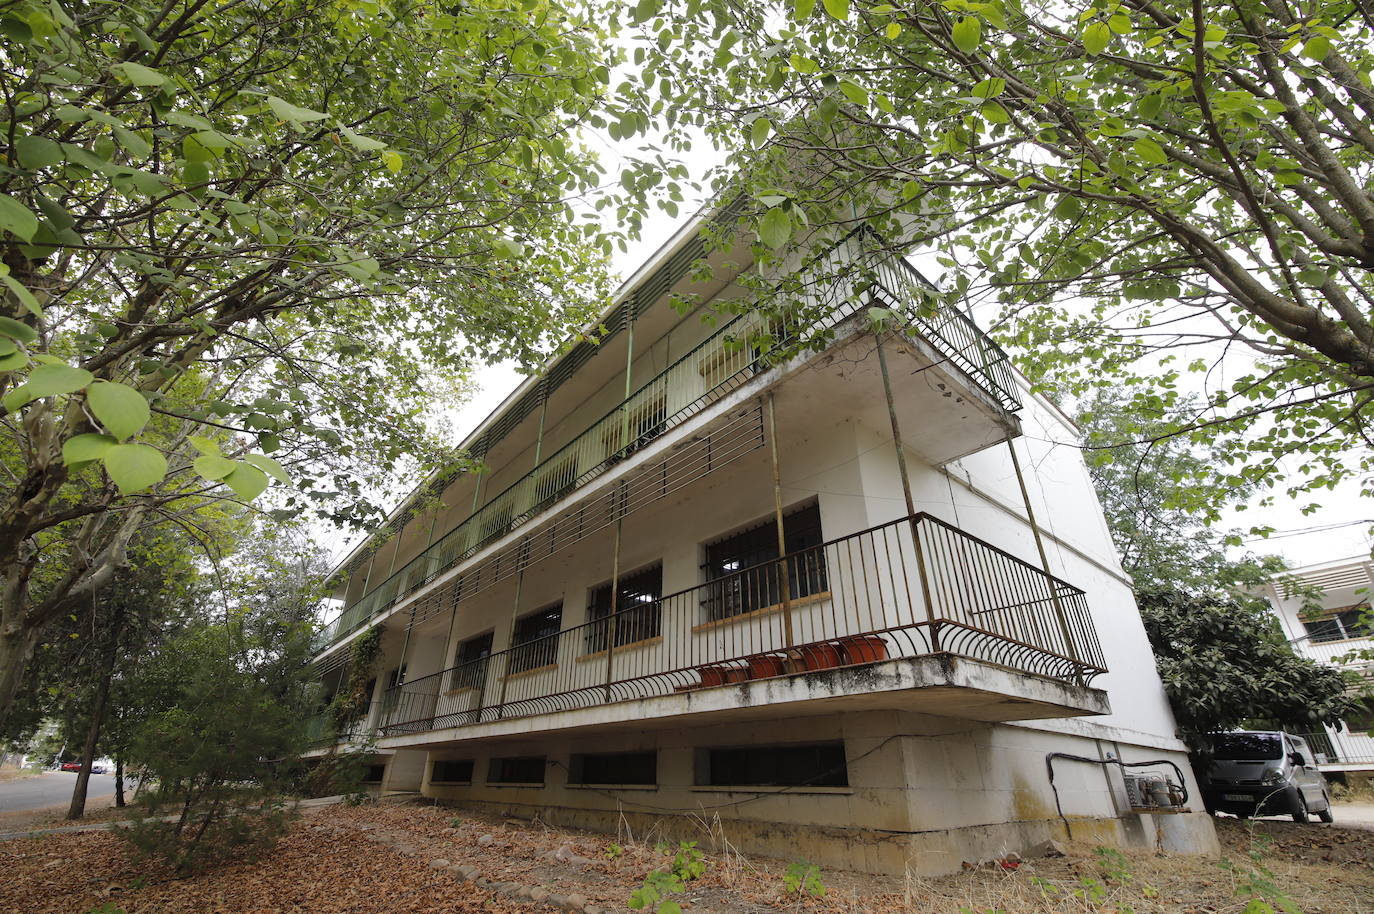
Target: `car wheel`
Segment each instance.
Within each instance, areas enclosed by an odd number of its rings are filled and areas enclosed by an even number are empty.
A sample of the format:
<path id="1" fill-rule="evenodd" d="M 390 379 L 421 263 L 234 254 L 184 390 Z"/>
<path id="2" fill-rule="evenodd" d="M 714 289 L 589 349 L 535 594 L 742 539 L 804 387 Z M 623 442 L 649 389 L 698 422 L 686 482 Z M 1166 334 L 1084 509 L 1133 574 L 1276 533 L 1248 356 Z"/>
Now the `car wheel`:
<path id="1" fill-rule="evenodd" d="M 1317 813 L 1319 819 L 1324 823 L 1334 823 L 1334 814 L 1329 796 L 1324 791 L 1323 796 L 1325 803 L 1324 808 Z"/>
<path id="2" fill-rule="evenodd" d="M 1306 823 L 1310 821 L 1308 810 L 1305 800 L 1300 791 L 1295 793 L 1295 799 L 1292 808 L 1292 818 L 1297 823 Z"/>

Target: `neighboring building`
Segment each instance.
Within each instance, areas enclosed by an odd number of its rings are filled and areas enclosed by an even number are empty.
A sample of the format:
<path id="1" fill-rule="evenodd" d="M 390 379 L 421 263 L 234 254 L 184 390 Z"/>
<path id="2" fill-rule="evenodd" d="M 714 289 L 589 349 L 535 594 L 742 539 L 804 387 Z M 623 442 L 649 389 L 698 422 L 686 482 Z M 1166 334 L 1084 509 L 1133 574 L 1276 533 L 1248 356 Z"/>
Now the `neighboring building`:
<path id="1" fill-rule="evenodd" d="M 1374 633 L 1371 629 L 1370 598 L 1374 591 L 1374 564 L 1368 555 L 1304 566 L 1287 573 L 1269 584 L 1266 595 L 1295 653 L 1354 672 L 1364 680 L 1362 691 L 1374 684 L 1374 662 L 1368 652 L 1374 651 Z M 1304 734 L 1316 755 L 1320 769 L 1329 777 L 1349 782 L 1370 780 L 1374 775 L 1374 708 L 1367 702 L 1337 727 L 1324 727 L 1322 731 Z"/>
<path id="2" fill-rule="evenodd" d="M 901 260 L 879 266 L 871 286 L 852 245 L 839 245 L 824 262 L 846 266 L 844 278 L 807 285 L 832 334 L 824 349 L 773 365 L 759 331 L 790 332 L 753 314 L 708 321 L 713 303 L 748 296 L 726 255 L 705 253 L 690 224 L 629 280 L 603 321 L 610 335 L 572 348 L 523 385 L 463 443 L 487 470 L 430 481 L 340 566 L 338 595 L 346 607 L 323 634 L 318 666 L 329 691 L 345 682 L 350 642 L 374 624 L 385 628 L 368 717 L 381 787 L 554 823 L 614 831 L 624 822 L 688 836 L 711 823 L 740 849 L 876 871 L 945 872 L 1063 835 L 1151 847 L 1210 852 L 1216 847 L 1132 597 L 1078 450 L 1048 443 L 1075 437 L 1073 424 L 1048 401 L 1029 394 L 1000 349 L 957 309 L 922 317 L 912 304 L 924 281 Z M 1123 769 L 1105 760 L 1176 762 L 1187 780 L 1188 809 L 1161 816 L 1133 813 Z M 874 337 L 868 306 L 896 309 L 908 323 Z M 694 311 L 673 308 L 670 293 L 696 296 Z M 716 270 L 709 280 L 690 268 L 703 256 Z"/>

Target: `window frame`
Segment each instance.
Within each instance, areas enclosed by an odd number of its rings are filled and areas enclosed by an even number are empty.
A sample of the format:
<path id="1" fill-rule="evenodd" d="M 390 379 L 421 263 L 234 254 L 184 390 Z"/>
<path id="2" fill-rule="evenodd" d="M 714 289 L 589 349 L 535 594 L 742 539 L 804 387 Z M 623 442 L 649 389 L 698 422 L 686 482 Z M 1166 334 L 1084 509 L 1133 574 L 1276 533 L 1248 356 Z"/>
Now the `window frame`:
<path id="1" fill-rule="evenodd" d="M 559 600 L 517 617 L 512 628 L 511 644 L 507 652 L 506 676 L 521 673 L 557 664 L 558 638 L 562 630 L 564 601 Z M 539 630 L 543 633 L 530 635 L 521 628 L 544 617 L 554 617 Z"/>
<path id="2" fill-rule="evenodd" d="M 615 619 L 615 647 L 621 647 L 662 636 L 663 565 L 660 559 L 619 577 L 616 582 L 617 593 Z M 607 580 L 587 590 L 586 612 L 588 624 L 583 643 L 584 656 L 599 653 L 607 649 L 609 642 L 611 581 Z M 653 575 L 657 576 L 656 592 L 651 600 L 639 600 L 633 607 L 626 609 L 623 597 L 635 595 L 633 588 L 643 589 L 639 582 Z"/>

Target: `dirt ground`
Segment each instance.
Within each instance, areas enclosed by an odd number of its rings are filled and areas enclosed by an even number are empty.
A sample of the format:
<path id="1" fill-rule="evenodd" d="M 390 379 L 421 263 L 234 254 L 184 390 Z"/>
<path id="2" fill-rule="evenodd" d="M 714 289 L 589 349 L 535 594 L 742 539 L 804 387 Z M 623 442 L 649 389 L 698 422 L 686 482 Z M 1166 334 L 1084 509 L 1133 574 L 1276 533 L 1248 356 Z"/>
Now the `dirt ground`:
<path id="1" fill-rule="evenodd" d="M 0 913 L 85 914 L 106 904 L 101 913 L 162 914 L 225 912 L 260 914 L 373 914 L 550 911 L 548 903 L 512 898 L 513 883 L 571 896 L 589 910 L 622 911 L 649 871 L 671 868 L 676 847 L 655 846 L 652 835 L 633 841 L 487 817 L 440 807 L 413 805 L 371 805 L 359 807 L 332 806 L 309 810 L 274 851 L 255 862 L 234 863 L 197 877 L 181 879 L 155 866 L 133 864 L 118 837 L 105 831 L 49 835 L 0 843 Z M 1270 821 L 1218 820 L 1223 860 L 1138 852 L 1118 853 L 1067 844 L 1066 856 L 979 866 L 949 877 L 929 878 L 878 877 L 826 869 L 818 873 L 825 897 L 790 892 L 785 878 L 789 862 L 722 853 L 703 832 L 704 872 L 671 898 L 692 914 L 787 911 L 949 914 L 1128 914 L 1240 914 L 1254 898 L 1308 914 L 1367 914 L 1374 911 L 1374 836 L 1363 830 Z M 459 867 L 475 867 L 483 884 L 466 881 Z"/>

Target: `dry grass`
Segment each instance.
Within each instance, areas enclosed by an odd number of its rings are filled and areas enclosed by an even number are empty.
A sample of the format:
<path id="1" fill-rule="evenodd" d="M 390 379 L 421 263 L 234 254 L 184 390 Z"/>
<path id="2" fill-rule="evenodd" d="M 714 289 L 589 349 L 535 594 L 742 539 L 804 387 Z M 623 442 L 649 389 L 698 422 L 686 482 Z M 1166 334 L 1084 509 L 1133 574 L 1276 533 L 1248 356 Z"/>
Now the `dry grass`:
<path id="1" fill-rule="evenodd" d="M 308 812 L 276 850 L 261 861 L 234 864 L 189 880 L 129 861 L 118 838 L 104 832 L 60 835 L 0 844 L 0 912 L 82 914 L 107 901 L 130 914 L 222 911 L 309 914 L 550 910 L 546 906 L 514 901 L 427 866 L 435 858 L 477 867 L 486 879 L 544 887 L 562 894 L 577 893 L 609 911 L 620 911 L 648 872 L 670 866 L 675 846 L 660 845 L 655 833 L 608 836 L 507 821 L 433 806 L 325 807 Z M 730 845 L 728 823 L 702 818 L 700 847 L 708 849 L 706 872 L 675 897 L 690 914 L 734 914 L 775 911 L 964 914 L 1239 914 L 1268 879 L 1306 914 L 1368 914 L 1374 910 L 1374 834 L 1353 830 L 1265 821 L 1249 829 L 1235 820 L 1217 820 L 1229 868 L 1209 859 L 1139 852 L 1117 853 L 1070 845 L 1066 857 L 1027 861 L 1010 870 L 994 864 L 939 878 L 884 877 L 824 870 L 825 898 L 791 895 L 784 886 L 785 861 L 746 857 Z"/>

